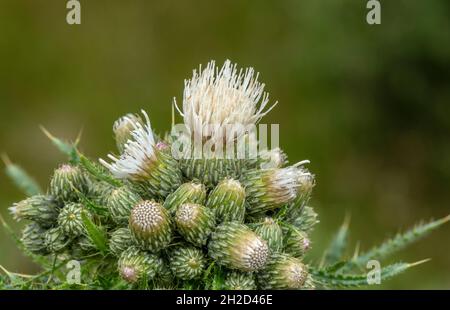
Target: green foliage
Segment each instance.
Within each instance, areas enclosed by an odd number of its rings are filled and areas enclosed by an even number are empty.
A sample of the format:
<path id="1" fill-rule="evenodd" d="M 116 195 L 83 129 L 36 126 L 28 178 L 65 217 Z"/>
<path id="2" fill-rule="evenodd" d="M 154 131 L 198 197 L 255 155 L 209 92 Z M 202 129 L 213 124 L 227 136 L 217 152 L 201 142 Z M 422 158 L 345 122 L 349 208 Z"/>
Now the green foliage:
<path id="1" fill-rule="evenodd" d="M 54 136 L 46 129 L 42 126 L 41 125 L 41 129 L 44 133 L 58 149 L 60 151 L 64 154 L 68 156 L 71 163 L 74 164 L 79 163 L 80 160 L 78 154 L 76 147 L 79 142 L 81 135 L 81 131 L 75 142 L 73 143 L 66 142 Z"/>
<path id="2" fill-rule="evenodd" d="M 349 224 L 349 217 L 346 217 L 343 223 L 335 235 L 329 246 L 325 252 L 324 261 L 323 259 L 323 264 L 328 265 L 336 263 L 342 260 L 345 251 L 347 247 L 348 240 Z"/>
<path id="3" fill-rule="evenodd" d="M 332 269 L 316 269 L 312 268 L 310 271 L 312 275 L 314 283 L 318 286 L 324 288 L 350 288 L 363 287 L 369 285 L 367 278 L 367 273 L 355 274 L 348 273 L 344 274 L 336 272 Z M 393 277 L 401 273 L 414 266 L 421 264 L 426 261 L 420 261 L 415 263 L 397 263 L 381 268 L 380 273 L 380 280 L 381 282 Z"/>
<path id="4" fill-rule="evenodd" d="M 399 233 L 394 237 L 386 241 L 379 246 L 374 247 L 367 252 L 361 254 L 351 262 L 357 265 L 364 265 L 368 260 L 373 259 L 380 259 L 385 258 L 401 250 L 424 237 L 442 225 L 446 223 L 450 220 L 450 215 L 435 221 L 431 221 L 427 223 L 417 225 L 403 233 Z"/>
<path id="5" fill-rule="evenodd" d="M 88 235 L 90 239 L 94 244 L 99 251 L 104 255 L 107 253 L 108 249 L 108 240 L 105 231 L 100 227 L 96 225 L 86 213 L 87 212 L 82 212 L 82 219 Z"/>
<path id="6" fill-rule="evenodd" d="M 41 188 L 37 182 L 29 175 L 28 175 L 26 171 L 18 165 L 11 162 L 5 153 L 2 157 L 5 165 L 5 171 L 8 176 L 15 184 L 20 190 L 28 196 L 38 195 L 43 193 Z"/>
<path id="7" fill-rule="evenodd" d="M 441 219 L 422 224 L 419 224 L 408 230 L 403 233 L 399 233 L 392 238 L 379 245 L 374 247 L 368 251 L 355 256 L 345 263 L 339 263 L 336 267 L 336 272 L 347 272 L 354 269 L 360 270 L 365 267 L 368 261 L 374 259 L 380 260 L 386 258 L 410 245 L 424 237 L 450 220 L 450 215 Z M 333 264 L 333 261 L 328 262 Z"/>
<path id="8" fill-rule="evenodd" d="M 117 187 L 122 185 L 122 182 L 112 177 L 112 175 L 103 168 L 103 167 L 87 158 L 86 156 L 79 152 L 77 152 L 77 155 L 79 159 L 80 163 L 92 176 L 98 180 L 103 181 L 113 186 Z"/>

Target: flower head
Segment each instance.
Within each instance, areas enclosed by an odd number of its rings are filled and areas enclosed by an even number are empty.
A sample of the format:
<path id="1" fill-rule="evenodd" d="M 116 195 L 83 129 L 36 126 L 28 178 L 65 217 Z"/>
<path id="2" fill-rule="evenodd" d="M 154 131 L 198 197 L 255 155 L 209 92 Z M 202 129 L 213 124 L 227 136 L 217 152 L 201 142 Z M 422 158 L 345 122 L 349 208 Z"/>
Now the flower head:
<path id="1" fill-rule="evenodd" d="M 124 145 L 122 156 L 121 154 L 119 158 L 109 153 L 108 156 L 114 163 L 108 163 L 102 159 L 99 160 L 105 167 L 109 169 L 114 176 L 121 179 L 140 179 L 145 178 L 148 174 L 148 168 L 151 163 L 155 161 L 155 141 L 149 118 L 147 114 L 143 109 L 141 111 L 145 118 L 145 122 L 143 125 L 139 119 L 133 119 L 128 116 L 123 116 L 123 121 L 127 122 L 128 126 L 132 126 L 133 130 L 130 137 Z"/>
<path id="2" fill-rule="evenodd" d="M 302 166 L 310 161 L 306 160 L 291 166 L 283 168 L 276 168 L 256 170 L 249 172 L 246 177 L 244 182 L 249 205 L 249 212 L 253 214 L 278 208 L 285 204 L 293 202 L 299 197 L 308 196 L 314 184 L 314 176 Z"/>
<path id="3" fill-rule="evenodd" d="M 141 201 L 131 210 L 131 214 L 129 218 L 129 227 L 135 240 L 141 247 L 151 251 L 158 251 L 168 246 L 172 239 L 172 223 L 168 211 L 162 207 L 162 205 L 154 201 Z"/>
<path id="4" fill-rule="evenodd" d="M 306 266 L 298 259 L 284 253 L 274 253 L 269 260 L 265 268 L 258 275 L 258 280 L 259 284 L 262 289 L 297 289 L 308 288 L 308 271 Z"/>
<path id="5" fill-rule="evenodd" d="M 246 225 L 234 222 L 225 222 L 218 226 L 211 236 L 208 246 L 209 255 L 221 265 L 223 265 L 231 269 L 237 269 L 243 271 L 255 271 L 264 267 L 267 261 L 269 254 L 269 250 L 267 242 L 251 230 Z"/>
<path id="6" fill-rule="evenodd" d="M 185 245 L 176 247 L 175 249 L 171 251 L 170 262 L 170 268 L 174 276 L 181 279 L 186 280 L 190 280 L 199 277 L 203 273 L 206 261 L 203 253 L 200 249 L 190 246 Z"/>
<path id="7" fill-rule="evenodd" d="M 269 99 L 268 93 L 264 92 L 265 84 L 258 82 L 258 74 L 255 75 L 254 68 L 238 69 L 236 64 L 232 64 L 230 60 L 226 60 L 222 68 L 216 67 L 215 61 L 209 62 L 205 69 L 194 70 L 192 78 L 185 81 L 185 87 L 183 97 L 182 112 L 178 107 L 174 101 L 176 107 L 183 118 L 184 122 L 191 134 L 199 135 L 200 134 L 204 137 L 212 137 L 223 136 L 218 131 L 223 130 L 223 126 L 230 125 L 243 125 L 243 126 L 255 124 L 276 105 L 266 109 Z M 236 132 L 238 138 L 245 132 L 242 128 Z M 218 128 L 210 128 L 211 124 L 219 126 Z"/>

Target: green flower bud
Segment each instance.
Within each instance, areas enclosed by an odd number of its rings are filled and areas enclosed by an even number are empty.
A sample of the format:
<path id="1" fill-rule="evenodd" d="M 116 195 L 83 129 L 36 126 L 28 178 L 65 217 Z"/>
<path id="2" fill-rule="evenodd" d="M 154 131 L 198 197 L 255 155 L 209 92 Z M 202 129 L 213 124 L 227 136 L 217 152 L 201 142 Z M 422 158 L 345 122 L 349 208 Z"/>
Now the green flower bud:
<path id="1" fill-rule="evenodd" d="M 109 211 L 114 222 L 119 224 L 127 222 L 129 218 L 131 210 L 138 202 L 142 200 L 139 196 L 132 191 L 126 186 L 114 189 L 106 196 L 106 205 Z"/>
<path id="2" fill-rule="evenodd" d="M 256 290 L 257 288 L 254 277 L 255 276 L 251 273 L 245 273 L 233 271 L 234 272 L 229 272 L 226 276 L 224 283 L 224 289 L 229 290 Z"/>
<path id="3" fill-rule="evenodd" d="M 241 222 L 243 224 L 245 215 L 245 191 L 239 182 L 233 179 L 228 179 L 228 178 L 221 181 L 213 190 L 210 194 L 207 201 L 206 207 L 213 209 L 215 212 L 216 217 L 219 222 L 230 221 Z"/>
<path id="4" fill-rule="evenodd" d="M 308 277 L 308 271 L 306 266 L 298 259 L 283 253 L 275 253 L 270 258 L 265 268 L 258 273 L 257 277 L 258 283 L 261 289 L 300 289 L 304 288 Z"/>
<path id="5" fill-rule="evenodd" d="M 36 223 L 32 223 L 25 226 L 22 233 L 21 241 L 25 248 L 32 253 L 44 255 L 48 253 L 46 248 L 44 235 L 46 231 Z"/>
<path id="6" fill-rule="evenodd" d="M 160 259 L 156 255 L 145 252 L 136 247 L 131 247 L 121 253 L 118 263 L 118 270 L 121 277 L 126 281 L 130 283 L 136 283 L 140 280 L 144 279 L 149 280 L 154 278 L 161 267 L 160 264 Z"/>
<path id="7" fill-rule="evenodd" d="M 109 242 L 109 246 L 110 250 L 113 255 L 118 256 L 124 251 L 133 245 L 133 241 L 130 229 L 128 228 L 119 228 L 112 233 Z"/>
<path id="8" fill-rule="evenodd" d="M 179 187 L 172 193 L 168 195 L 163 205 L 165 209 L 169 210 L 171 214 L 174 214 L 177 210 L 179 206 L 185 203 L 194 203 L 203 205 L 205 201 L 206 197 L 206 189 L 204 185 L 194 181 L 185 183 Z"/>
<path id="9" fill-rule="evenodd" d="M 169 261 L 170 259 L 170 268 L 174 276 L 183 280 L 189 280 L 200 277 L 204 271 L 205 265 L 205 258 L 201 250 L 191 246 L 179 246 L 170 252 Z"/>
<path id="10" fill-rule="evenodd" d="M 49 196 L 40 195 L 36 195 L 26 199 L 20 202 L 16 203 L 9 209 L 14 218 L 18 221 L 22 219 L 30 220 L 36 222 L 42 227 L 47 228 L 53 226 L 56 222 L 59 210 L 59 209 L 54 199 Z"/>
<path id="11" fill-rule="evenodd" d="M 66 236 L 60 226 L 47 230 L 44 234 L 45 245 L 48 251 L 52 253 L 57 253 L 61 251 L 67 247 L 70 241 Z"/>
<path id="12" fill-rule="evenodd" d="M 244 271 L 254 271 L 262 268 L 265 264 L 268 258 L 269 250 L 267 242 L 257 235 L 246 226 L 242 224 L 233 222 L 225 222 L 217 227 L 216 231 L 212 233 L 210 241 L 208 245 L 209 254 L 217 263 L 232 269 L 236 269 Z"/>
<path id="13" fill-rule="evenodd" d="M 71 203 L 63 207 L 58 217 L 58 224 L 66 235 L 69 237 L 74 237 L 82 235 L 85 231 L 85 229 L 82 218 L 82 212 L 85 212 L 83 204 Z"/>
<path id="14" fill-rule="evenodd" d="M 290 222 L 298 218 L 302 214 L 304 213 L 304 210 L 311 196 L 312 190 L 314 186 L 314 177 L 310 174 L 306 173 L 298 180 L 300 185 L 297 197 L 291 202 L 287 204 L 287 208 L 285 218 Z M 312 213 L 311 215 L 314 215 L 314 211 Z M 317 217 L 317 213 L 315 216 Z"/>
<path id="15" fill-rule="evenodd" d="M 251 214 L 259 213 L 277 209 L 284 205 L 292 202 L 296 200 L 298 196 L 302 194 L 304 190 L 310 190 L 313 178 L 312 175 L 301 167 L 302 162 L 286 168 L 279 168 L 256 170 L 252 170 L 247 173 L 244 180 L 248 204 L 248 212 Z"/>
<path id="16" fill-rule="evenodd" d="M 306 233 L 301 231 L 294 227 L 290 227 L 287 232 L 285 236 L 285 249 L 284 247 L 285 252 L 295 257 L 299 258 L 303 257 L 306 252 L 310 249 L 311 243 Z"/>
<path id="17" fill-rule="evenodd" d="M 126 144 L 128 140 L 132 139 L 132 133 L 135 128 L 135 123 L 143 124 L 142 118 L 139 115 L 130 113 L 123 116 L 116 120 L 113 126 L 113 131 L 115 138 L 117 147 L 120 153 L 123 153 Z"/>
<path id="18" fill-rule="evenodd" d="M 79 196 L 78 192 L 82 193 L 87 194 L 89 190 L 89 182 L 86 176 L 82 170 L 79 167 L 66 164 L 60 166 L 60 168 L 56 169 L 50 183 L 50 191 L 51 195 L 57 198 L 58 200 L 66 202 L 77 201 Z"/>
<path id="19" fill-rule="evenodd" d="M 155 284 L 156 287 L 172 287 L 174 284 L 174 275 L 173 275 L 168 262 L 165 260 L 161 259 L 161 267 L 157 274 L 157 280 Z"/>
<path id="20" fill-rule="evenodd" d="M 178 209 L 175 216 L 175 222 L 179 232 L 183 236 L 185 240 L 197 246 L 202 246 L 207 244 L 207 240 L 215 225 L 214 212 L 211 210 L 198 204 L 187 203 L 181 205 Z"/>
<path id="21" fill-rule="evenodd" d="M 154 201 L 143 201 L 139 203 L 132 209 L 129 221 L 129 226 L 135 241 L 143 248 L 154 252 L 162 249 L 168 246 L 172 239 L 172 225 L 170 217 L 167 210 L 163 208 L 160 204 Z"/>
<path id="22" fill-rule="evenodd" d="M 255 233 L 267 242 L 269 247 L 273 251 L 281 251 L 283 248 L 283 232 L 280 226 L 270 217 L 267 217 L 261 222 L 253 225 Z"/>
<path id="23" fill-rule="evenodd" d="M 292 225 L 303 231 L 307 232 L 305 233 L 310 233 L 313 229 L 315 225 L 319 222 L 317 213 L 316 213 L 312 207 L 306 206 L 305 206 L 297 217 L 293 218 L 292 223 Z"/>

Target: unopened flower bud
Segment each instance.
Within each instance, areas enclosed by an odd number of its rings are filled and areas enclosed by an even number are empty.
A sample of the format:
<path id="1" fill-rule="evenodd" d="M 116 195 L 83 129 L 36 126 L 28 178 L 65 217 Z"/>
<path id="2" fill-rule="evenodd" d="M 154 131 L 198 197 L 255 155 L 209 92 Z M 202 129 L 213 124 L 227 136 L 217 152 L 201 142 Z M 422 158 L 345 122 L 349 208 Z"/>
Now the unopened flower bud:
<path id="1" fill-rule="evenodd" d="M 129 221 L 129 226 L 135 241 L 143 248 L 155 252 L 160 250 L 168 246 L 172 239 L 172 227 L 171 219 L 167 210 L 163 208 L 160 204 L 154 201 L 143 201 L 139 203 L 132 209 Z"/>
<path id="2" fill-rule="evenodd" d="M 203 273 L 205 265 L 205 258 L 201 250 L 191 246 L 179 246 L 170 252 L 170 268 L 174 276 L 181 279 L 185 280 L 189 280 L 197 278 Z"/>
<path id="3" fill-rule="evenodd" d="M 174 280 L 174 276 L 170 268 L 169 262 L 165 259 L 161 259 L 161 265 L 159 271 L 158 270 L 157 277 L 156 286 L 161 288 L 164 287 L 171 287 L 173 284 Z"/>
<path id="4" fill-rule="evenodd" d="M 207 240 L 215 225 L 214 211 L 198 204 L 186 203 L 178 207 L 178 209 L 175 215 L 175 222 L 179 232 L 185 240 L 197 246 L 202 246 L 206 244 Z"/>
<path id="5" fill-rule="evenodd" d="M 311 247 L 311 243 L 306 233 L 294 227 L 290 227 L 285 235 L 285 246 L 284 251 L 294 257 L 300 258 L 304 256 L 304 255 Z"/>
<path id="6" fill-rule="evenodd" d="M 279 208 L 284 205 L 293 202 L 299 195 L 303 194 L 303 190 L 309 190 L 311 186 L 312 175 L 301 167 L 302 162 L 299 164 L 284 168 L 279 168 L 256 170 L 249 171 L 245 178 L 244 183 L 246 190 L 248 205 L 249 203 L 248 212 L 251 214 L 259 213 Z"/>
<path id="7" fill-rule="evenodd" d="M 52 253 L 57 253 L 61 251 L 66 248 L 70 241 L 66 236 L 61 228 L 62 227 L 56 227 L 48 230 L 44 233 L 45 245 L 48 251 Z"/>
<path id="8" fill-rule="evenodd" d="M 84 224 L 82 218 L 82 212 L 88 212 L 84 210 L 84 206 L 81 204 L 75 203 L 71 203 L 63 207 L 58 217 L 58 224 L 66 235 L 69 237 L 74 237 L 82 235 L 85 231 Z"/>
<path id="9" fill-rule="evenodd" d="M 29 251 L 35 254 L 39 254 L 44 255 L 48 253 L 45 243 L 45 239 L 44 235 L 46 230 L 44 229 L 36 223 L 30 223 L 23 228 L 22 234 L 21 241 L 25 248 Z"/>
<path id="10" fill-rule="evenodd" d="M 231 221 L 239 222 L 243 223 L 245 215 L 245 191 L 241 184 L 237 180 L 226 178 L 217 185 L 210 194 L 205 207 L 214 209 L 216 218 L 218 222 Z"/>
<path id="11" fill-rule="evenodd" d="M 107 194 L 105 201 L 108 209 L 114 222 L 120 224 L 127 223 L 130 215 L 131 210 L 138 202 L 142 200 L 139 195 L 135 193 L 127 186 L 123 186 L 118 188 L 114 189 Z"/>
<path id="12" fill-rule="evenodd" d="M 118 256 L 124 251 L 128 248 L 133 245 L 133 242 L 131 233 L 129 228 L 120 228 L 111 233 L 111 237 L 109 241 L 109 246 L 110 250 L 113 255 Z"/>
<path id="13" fill-rule="evenodd" d="M 160 268 L 160 259 L 156 255 L 143 251 L 136 247 L 131 247 L 121 253 L 118 263 L 118 270 L 121 277 L 126 281 L 130 283 L 137 283 L 140 279 L 145 279 L 149 280 L 154 278 Z"/>
<path id="14" fill-rule="evenodd" d="M 225 279 L 224 284 L 224 289 L 227 290 L 256 290 L 257 288 L 254 277 L 255 276 L 251 273 L 246 273 L 233 271 L 228 273 Z"/>
<path id="15" fill-rule="evenodd" d="M 308 272 L 307 268 L 299 259 L 283 253 L 275 253 L 270 258 L 265 268 L 258 273 L 257 277 L 258 283 L 261 289 L 292 289 L 300 289 L 304 288 L 308 277 Z"/>
<path id="16" fill-rule="evenodd" d="M 220 264 L 232 269 L 236 269 L 244 271 L 253 271 L 263 268 L 268 258 L 269 250 L 267 242 L 252 231 L 245 225 L 233 222 L 225 222 L 218 226 L 211 236 L 211 239 L 208 244 L 209 255 Z"/>
<path id="17" fill-rule="evenodd" d="M 79 192 L 86 194 L 88 193 L 88 180 L 84 172 L 77 166 L 70 165 L 68 164 L 64 164 L 54 171 L 54 173 L 50 183 L 50 194 L 60 201 L 69 202 L 74 202 L 79 200 Z"/>
<path id="18" fill-rule="evenodd" d="M 132 138 L 132 133 L 134 129 L 134 123 L 139 123 L 144 124 L 140 116 L 136 114 L 129 113 L 121 117 L 114 122 L 113 127 L 113 131 L 115 138 L 117 147 L 120 153 L 122 153 L 128 140 Z"/>
<path id="19" fill-rule="evenodd" d="M 9 209 L 14 218 L 18 221 L 22 219 L 30 220 L 36 222 L 41 226 L 45 228 L 51 227 L 56 222 L 59 210 L 58 206 L 52 197 L 43 195 L 37 195 L 26 199 L 20 202 L 16 203 Z"/>
<path id="20" fill-rule="evenodd" d="M 163 206 L 172 214 L 176 212 L 179 206 L 185 203 L 194 203 L 203 205 L 205 203 L 206 195 L 206 189 L 204 185 L 198 182 L 192 181 L 193 182 L 184 183 L 179 187 L 172 193 L 168 195 L 165 201 Z"/>
<path id="21" fill-rule="evenodd" d="M 262 222 L 258 223 L 252 225 L 256 234 L 266 241 L 269 247 L 273 251 L 281 251 L 283 248 L 283 233 L 281 228 L 271 217 L 266 217 Z"/>
<path id="22" fill-rule="evenodd" d="M 303 231 L 307 232 L 305 233 L 310 233 L 313 229 L 315 225 L 319 222 L 317 213 L 316 213 L 312 207 L 306 206 L 297 214 L 297 216 L 292 219 L 292 225 Z"/>

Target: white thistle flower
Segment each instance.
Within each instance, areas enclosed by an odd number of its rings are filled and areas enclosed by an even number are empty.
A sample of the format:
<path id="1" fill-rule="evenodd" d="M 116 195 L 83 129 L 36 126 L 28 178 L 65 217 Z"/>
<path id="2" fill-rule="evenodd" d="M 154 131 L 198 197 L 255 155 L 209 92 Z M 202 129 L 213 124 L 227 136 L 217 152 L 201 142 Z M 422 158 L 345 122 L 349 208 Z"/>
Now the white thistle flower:
<path id="1" fill-rule="evenodd" d="M 155 141 L 149 118 L 147 114 L 143 109 L 141 111 L 145 119 L 145 123 L 143 124 L 139 121 L 126 116 L 123 118 L 132 124 L 133 130 L 131 133 L 131 137 L 125 144 L 123 152 L 120 158 L 108 153 L 108 156 L 114 163 L 108 163 L 102 159 L 99 160 L 114 176 L 120 179 L 141 179 L 148 176 L 148 165 L 152 163 L 155 159 Z"/>
<path id="2" fill-rule="evenodd" d="M 202 72 L 201 65 L 198 71 L 194 69 L 192 78 L 185 81 L 185 87 L 183 97 L 182 112 L 178 107 L 174 98 L 174 104 L 191 134 L 200 135 L 204 138 L 223 139 L 224 126 L 231 125 L 236 125 L 235 130 L 236 139 L 240 137 L 245 133 L 246 126 L 255 124 L 273 108 L 276 104 L 265 110 L 269 100 L 269 94 L 264 91 L 265 84 L 259 82 L 253 68 L 238 69 L 236 64 L 232 64 L 230 60 L 226 60 L 222 68 L 216 68 L 215 61 L 211 61 Z M 234 139 L 234 137 L 225 137 L 226 141 Z"/>

